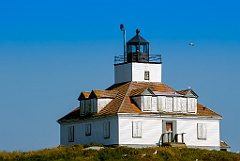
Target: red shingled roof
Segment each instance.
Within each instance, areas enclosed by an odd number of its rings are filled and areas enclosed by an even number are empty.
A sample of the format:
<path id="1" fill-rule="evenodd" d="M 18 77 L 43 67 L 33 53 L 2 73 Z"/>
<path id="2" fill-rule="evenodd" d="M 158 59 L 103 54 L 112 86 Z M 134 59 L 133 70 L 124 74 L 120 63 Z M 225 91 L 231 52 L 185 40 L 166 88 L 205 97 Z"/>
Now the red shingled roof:
<path id="1" fill-rule="evenodd" d="M 134 82 L 129 82 L 117 84 L 115 84 L 111 86 L 105 90 L 95 90 L 91 92 L 93 94 L 97 97 L 102 97 L 100 96 L 113 98 L 114 99 L 101 110 L 96 114 L 92 116 L 110 115 L 120 113 L 130 113 L 143 114 L 143 113 L 135 104 L 130 97 L 131 96 L 138 94 L 144 91 L 144 89 L 150 89 L 151 91 L 168 92 L 177 92 L 172 88 L 162 83 L 154 82 L 138 82 L 132 81 Z M 181 114 L 184 115 L 209 116 L 216 116 L 220 117 L 222 116 L 218 114 L 206 107 L 198 103 L 197 108 L 197 114 Z M 70 119 L 81 119 L 80 114 L 80 108 L 78 107 L 68 114 L 57 121 L 64 121 Z M 82 92 L 82 96 L 85 95 L 85 97 L 89 97 L 90 94 L 88 91 L 87 94 L 84 92 Z M 177 114 L 171 113 L 164 113 L 162 112 L 158 114 L 164 115 L 162 114 L 170 114 L 175 115 Z M 178 113 L 177 115 L 182 115 Z M 145 112 L 144 112 L 145 115 L 147 113 Z M 147 112 L 150 113 L 152 112 Z"/>

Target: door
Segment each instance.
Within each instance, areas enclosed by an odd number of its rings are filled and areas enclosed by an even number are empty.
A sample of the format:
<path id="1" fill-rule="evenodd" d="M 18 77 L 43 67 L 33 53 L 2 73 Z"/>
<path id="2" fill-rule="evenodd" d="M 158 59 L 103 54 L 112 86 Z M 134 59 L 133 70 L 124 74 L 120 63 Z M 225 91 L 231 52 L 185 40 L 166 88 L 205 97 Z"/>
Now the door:
<path id="1" fill-rule="evenodd" d="M 176 121 L 172 121 L 164 120 L 162 122 L 162 135 L 163 139 L 162 137 L 162 142 L 173 142 L 174 140 L 174 136 L 176 133 Z"/>

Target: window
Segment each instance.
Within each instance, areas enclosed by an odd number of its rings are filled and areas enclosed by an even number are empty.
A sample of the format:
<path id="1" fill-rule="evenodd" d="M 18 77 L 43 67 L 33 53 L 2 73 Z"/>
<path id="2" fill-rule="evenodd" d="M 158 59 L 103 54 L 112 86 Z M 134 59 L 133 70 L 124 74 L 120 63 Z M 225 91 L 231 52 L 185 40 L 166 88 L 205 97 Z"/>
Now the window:
<path id="1" fill-rule="evenodd" d="M 150 111 L 151 110 L 152 100 L 152 96 L 143 96 L 143 110 L 146 111 Z"/>
<path id="2" fill-rule="evenodd" d="M 166 96 L 159 96 L 157 97 L 158 103 L 158 110 L 160 111 L 164 111 L 165 113 L 166 109 Z"/>
<path id="3" fill-rule="evenodd" d="M 142 136 L 142 122 L 138 121 L 133 121 L 132 124 L 132 137 L 135 138 L 141 138 Z"/>
<path id="4" fill-rule="evenodd" d="M 85 101 L 85 114 L 87 114 L 91 113 L 91 100 L 89 99 Z"/>
<path id="5" fill-rule="evenodd" d="M 180 104 L 181 108 L 181 111 L 185 113 L 187 112 L 187 99 L 185 98 L 180 98 L 181 102 Z"/>
<path id="6" fill-rule="evenodd" d="M 166 97 L 166 112 L 172 112 L 173 110 L 173 98 L 171 97 Z"/>
<path id="7" fill-rule="evenodd" d="M 200 140 L 206 140 L 207 138 L 207 128 L 205 123 L 198 123 L 197 126 L 197 138 Z"/>
<path id="8" fill-rule="evenodd" d="M 191 113 L 196 111 L 197 106 L 197 102 L 195 98 L 187 98 L 187 104 L 188 112 Z"/>
<path id="9" fill-rule="evenodd" d="M 94 99 L 91 99 L 91 111 L 92 113 L 96 113 L 97 111 L 97 101 L 94 97 Z"/>
<path id="10" fill-rule="evenodd" d="M 104 122 L 103 125 L 103 130 L 104 138 L 110 138 L 110 122 L 108 121 L 106 122 Z"/>
<path id="11" fill-rule="evenodd" d="M 144 80 L 149 80 L 150 75 L 149 71 L 145 71 L 144 74 Z"/>
<path id="12" fill-rule="evenodd" d="M 80 115 L 84 115 L 85 111 L 85 100 L 81 100 L 80 103 Z"/>
<path id="13" fill-rule="evenodd" d="M 85 127 L 85 135 L 87 136 L 91 136 L 91 124 L 86 124 Z"/>
<path id="14" fill-rule="evenodd" d="M 68 129 L 68 142 L 74 142 L 74 126 L 69 126 Z"/>
<path id="15" fill-rule="evenodd" d="M 173 100 L 173 111 L 176 112 L 181 112 L 181 102 L 179 101 L 181 101 L 179 97 L 174 97 Z"/>

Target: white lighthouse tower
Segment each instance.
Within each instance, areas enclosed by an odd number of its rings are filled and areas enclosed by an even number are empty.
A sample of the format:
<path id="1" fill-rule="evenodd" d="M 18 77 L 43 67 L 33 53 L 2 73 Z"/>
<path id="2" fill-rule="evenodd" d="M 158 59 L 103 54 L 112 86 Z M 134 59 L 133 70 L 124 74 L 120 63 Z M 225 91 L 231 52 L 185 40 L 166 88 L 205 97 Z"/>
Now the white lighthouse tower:
<path id="1" fill-rule="evenodd" d="M 139 35 L 140 31 L 138 28 L 136 31 L 136 35 L 126 43 L 126 56 L 115 56 L 114 70 L 115 74 L 115 83 L 120 83 L 133 81 L 148 82 L 161 82 L 162 68 L 161 55 L 150 55 L 149 50 L 149 42 L 147 42 L 144 38 Z"/>

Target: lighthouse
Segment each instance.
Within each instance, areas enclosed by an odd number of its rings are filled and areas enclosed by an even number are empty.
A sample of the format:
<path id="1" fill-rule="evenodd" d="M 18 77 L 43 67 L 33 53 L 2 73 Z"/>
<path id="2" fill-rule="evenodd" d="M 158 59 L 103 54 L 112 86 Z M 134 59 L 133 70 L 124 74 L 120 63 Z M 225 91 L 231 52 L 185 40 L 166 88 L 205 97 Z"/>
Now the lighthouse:
<path id="1" fill-rule="evenodd" d="M 115 83 L 121 83 L 133 81 L 148 82 L 161 82 L 162 72 L 162 66 L 161 55 L 150 55 L 150 49 L 149 42 L 145 40 L 141 35 L 140 37 L 140 30 L 136 28 L 136 35 L 132 38 L 126 43 L 126 57 L 125 55 L 115 56 L 114 71 L 115 77 Z"/>

